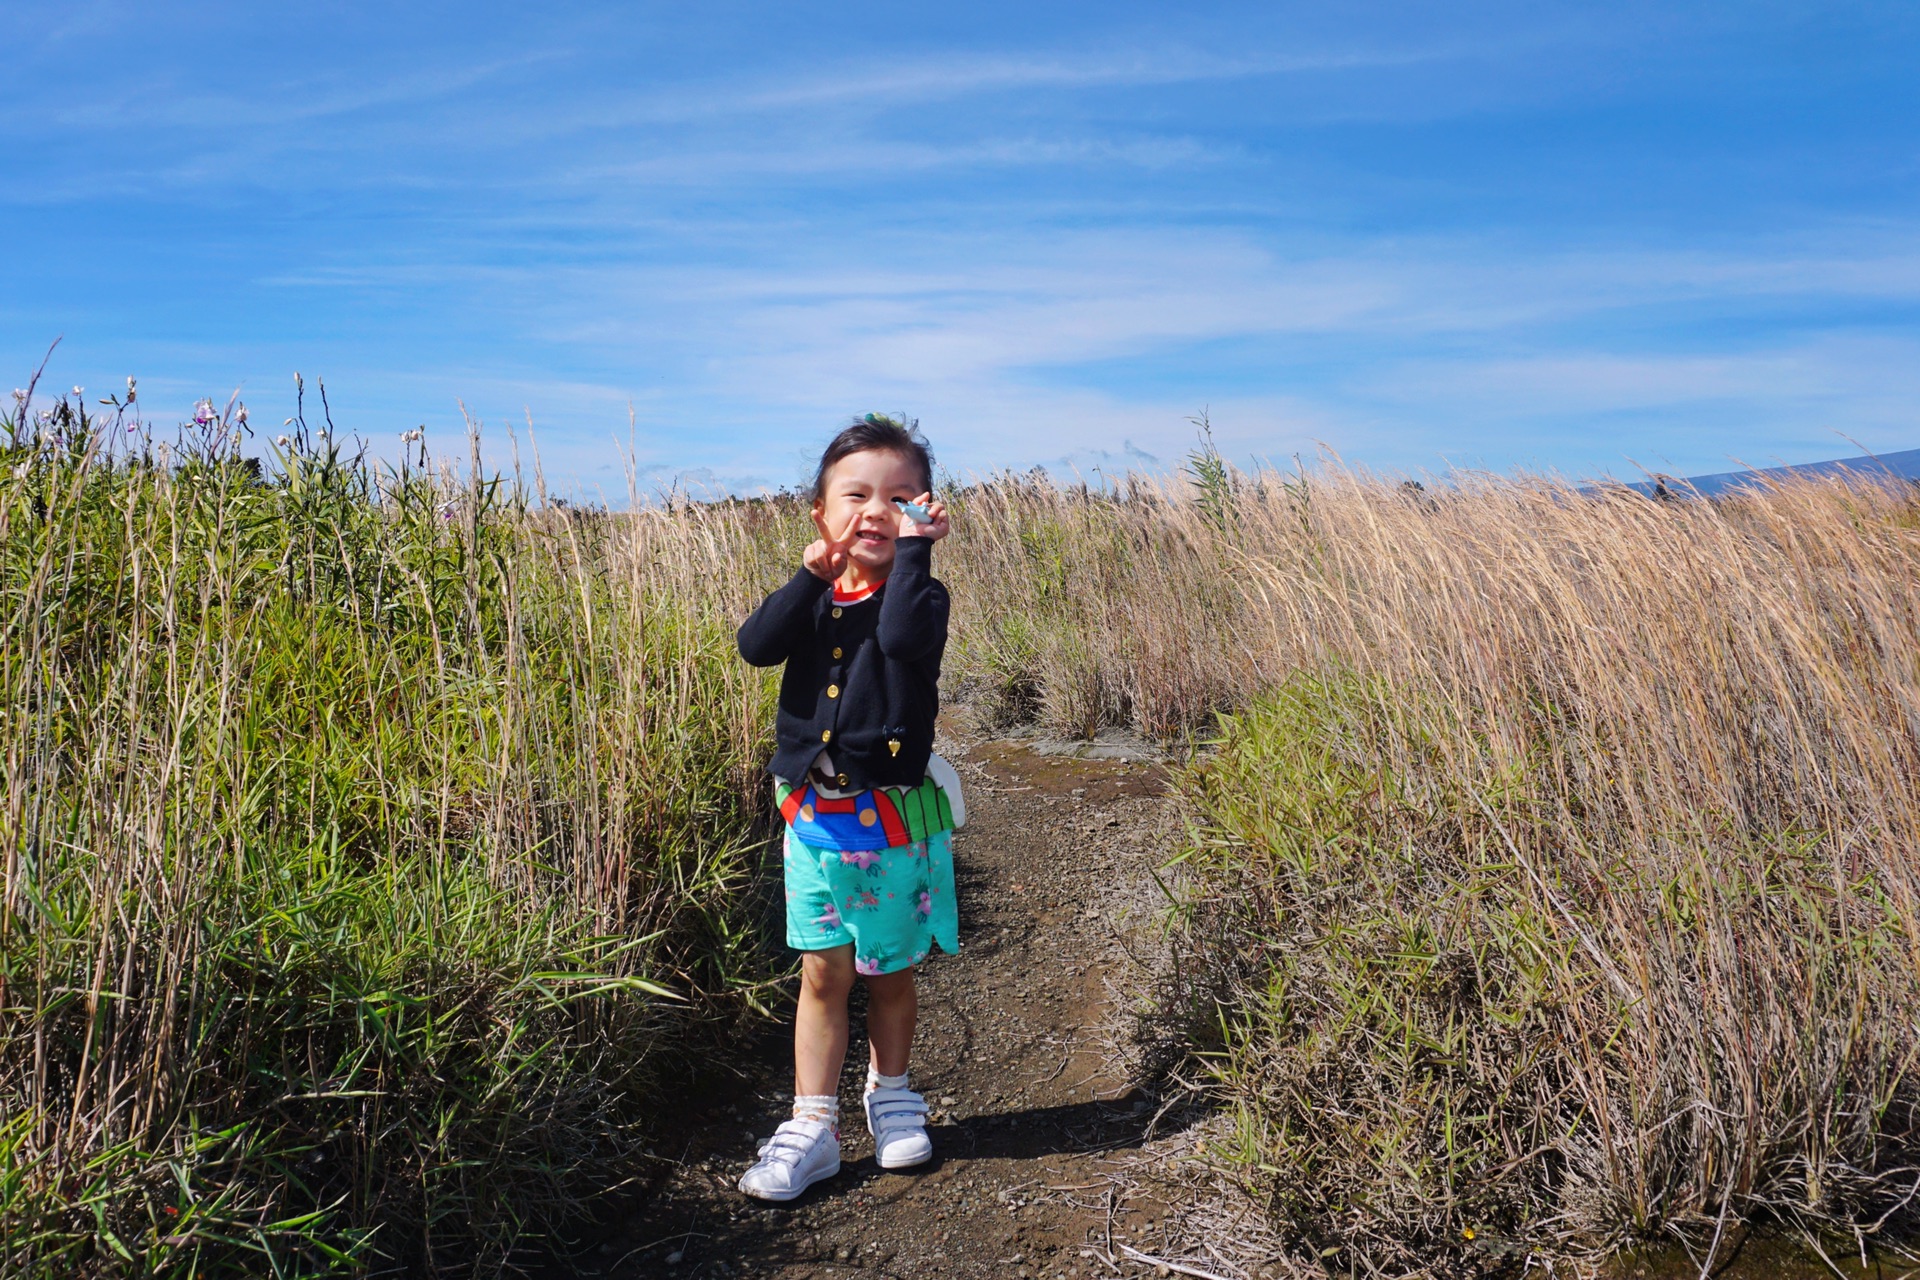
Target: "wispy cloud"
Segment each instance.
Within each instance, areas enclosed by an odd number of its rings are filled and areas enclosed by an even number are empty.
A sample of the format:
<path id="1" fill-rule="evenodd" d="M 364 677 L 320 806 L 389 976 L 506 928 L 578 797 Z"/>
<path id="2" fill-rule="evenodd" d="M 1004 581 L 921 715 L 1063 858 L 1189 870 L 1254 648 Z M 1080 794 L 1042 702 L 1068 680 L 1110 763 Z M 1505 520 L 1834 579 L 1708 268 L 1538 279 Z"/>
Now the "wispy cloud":
<path id="1" fill-rule="evenodd" d="M 516 268 L 417 263 L 268 277 L 271 286 L 486 296 L 521 318 L 522 332 L 542 349 L 647 353 L 691 392 L 784 405 L 916 401 L 995 386 L 1026 395 L 1089 379 L 1188 384 L 1203 398 L 1207 383 L 1287 376 L 1261 370 L 1294 367 L 1350 404 L 1408 414 L 1420 403 L 1454 406 L 1443 418 L 1681 406 L 1717 399 L 1883 395 L 1909 383 L 1875 367 L 1892 349 L 1867 343 L 1850 364 L 1785 355 L 1803 340 L 1771 331 L 1703 346 L 1702 318 L 1765 306 L 1801 310 L 1890 304 L 1920 308 L 1920 228 L 1887 228 L 1870 244 L 1846 227 L 1831 235 L 1737 252 L 1540 252 L 1525 258 L 1475 237 L 1349 244 L 1286 254 L 1239 233 L 1084 231 L 1030 236 L 1014 244 L 960 238 L 870 242 L 856 264 L 798 266 L 764 254 L 737 267 L 651 264 Z M 1205 353 L 1223 341 L 1243 348 L 1227 367 Z M 1626 315 L 1641 336 L 1628 343 L 1612 328 Z M 1089 439 L 1115 436 L 1089 422 Z M 1352 366 L 1368 372 L 1347 386 Z"/>
<path id="2" fill-rule="evenodd" d="M 1223 448 L 1284 457 L 1324 439 L 1361 461 L 1550 460 L 1573 466 L 1671 443 L 1716 468 L 1729 452 L 1816 448 L 1824 423 L 1844 422 L 1892 446 L 1917 443 L 1920 270 L 1910 86 L 1865 45 L 1799 41 L 1807 13 L 1591 11 L 1553 3 L 1457 13 L 1392 2 L 1357 13 L 1245 5 L 1203 15 L 1085 6 L 970 10 L 962 23 L 820 9 L 534 11 L 482 4 L 461 18 L 347 4 L 321 18 L 243 8 L 68 8 L 32 0 L 0 28 L 26 54 L 0 94 L 0 123 L 21 177 L 0 190 L 0 237 L 16 249 L 0 341 L 29 360 L 61 331 L 78 380 L 138 372 L 158 402 L 245 379 L 267 418 L 293 367 L 326 371 L 341 412 L 384 440 L 423 421 L 458 436 L 458 398 L 495 424 L 532 410 L 550 479 L 596 485 L 616 474 L 632 403 L 638 466 L 719 486 L 797 478 L 816 435 L 858 408 L 918 411 L 953 465 L 1173 466 L 1193 443 L 1187 414 L 1210 405 Z M 72 92 L 76 21 L 93 62 Z"/>
<path id="3" fill-rule="evenodd" d="M 963 470 L 1040 463 L 1090 470 L 1154 469 L 1192 444 L 1187 415 L 1211 404 L 1223 444 L 1242 455 L 1287 456 L 1330 440 L 1360 460 L 1550 461 L 1583 452 L 1593 467 L 1621 460 L 1631 438 L 1576 445 L 1595 420 L 1690 421 L 1688 432 L 1655 431 L 1673 453 L 1715 467 L 1762 429 L 1781 446 L 1824 448 L 1821 422 L 1846 419 L 1887 444 L 1912 427 L 1920 343 L 1870 334 L 1795 337 L 1772 332 L 1706 342 L 1696 331 L 1703 306 L 1738 315 L 1752 296 L 1805 308 L 1894 300 L 1920 306 L 1909 257 L 1889 243 L 1856 257 L 1808 243 L 1793 255 L 1545 254 L 1523 264 L 1475 240 L 1347 247 L 1319 257 L 1281 255 L 1232 235 L 1082 233 L 1014 246 L 948 245 L 937 256 L 969 262 L 967 269 L 890 268 L 628 268 L 548 274 L 523 284 L 545 296 L 523 314 L 541 349 L 647 353 L 672 386 L 646 395 L 637 408 L 649 457 L 705 455 L 719 471 L 753 472 L 774 424 L 827 426 L 851 410 L 901 407 L 923 414 Z M 569 392 L 532 385 L 514 393 L 577 420 L 613 417 L 617 388 Z M 660 425 L 693 421 L 737 422 L 738 444 L 659 436 Z M 1629 312 L 1638 336 L 1628 343 L 1608 323 Z M 880 245 L 869 256 L 898 256 L 899 245 Z"/>
<path id="4" fill-rule="evenodd" d="M 942 144 L 850 137 L 817 140 L 802 146 L 767 145 L 741 149 L 689 149 L 567 172 L 564 179 L 587 187 L 608 180 L 710 184 L 721 181 L 768 177 L 794 177 L 918 173 L 938 170 L 1059 166 L 1118 166 L 1153 170 L 1229 163 L 1246 158 L 1242 148 L 1184 136 L 1082 137 L 1015 136 Z"/>
<path id="5" fill-rule="evenodd" d="M 899 61 L 879 70 L 850 66 L 761 89 L 742 91 L 737 84 L 703 90 L 697 88 L 633 104 L 631 119 L 673 120 L 729 114 L 755 114 L 821 104 L 917 102 L 1013 90 L 1147 87 L 1309 73 L 1402 67 L 1459 56 L 1465 46 L 1456 43 L 1416 48 L 1346 48 L 1299 54 L 1261 53 L 1229 57 L 1175 45 L 1150 52 L 1124 50 L 1073 57 L 994 54 L 918 58 Z"/>
<path id="6" fill-rule="evenodd" d="M 104 82 L 85 95 L 59 96 L 9 114 L 12 133 L 53 128 L 80 131 L 124 131 L 131 120 L 149 128 L 262 132 L 362 113 L 377 113 L 462 96 L 505 75 L 557 59 L 555 52 L 532 52 L 469 66 L 415 68 L 368 83 L 350 74 L 338 73 L 276 83 L 268 93 L 243 93 L 198 74 L 192 68 Z"/>

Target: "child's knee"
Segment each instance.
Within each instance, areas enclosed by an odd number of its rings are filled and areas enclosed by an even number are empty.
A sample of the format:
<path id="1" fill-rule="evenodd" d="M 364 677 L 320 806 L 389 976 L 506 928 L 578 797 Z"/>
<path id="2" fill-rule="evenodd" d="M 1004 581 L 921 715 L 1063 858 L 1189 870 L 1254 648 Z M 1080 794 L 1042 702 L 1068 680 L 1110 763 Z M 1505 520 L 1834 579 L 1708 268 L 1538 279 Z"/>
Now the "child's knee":
<path id="1" fill-rule="evenodd" d="M 844 998 L 851 992 L 855 972 L 852 946 L 845 946 L 823 951 L 810 951 L 802 954 L 802 980 L 809 993 L 824 999 Z"/>
<path id="2" fill-rule="evenodd" d="M 915 969 L 911 967 L 893 973 L 862 975 L 868 987 L 870 999 L 884 1003 L 911 998 L 915 988 Z"/>

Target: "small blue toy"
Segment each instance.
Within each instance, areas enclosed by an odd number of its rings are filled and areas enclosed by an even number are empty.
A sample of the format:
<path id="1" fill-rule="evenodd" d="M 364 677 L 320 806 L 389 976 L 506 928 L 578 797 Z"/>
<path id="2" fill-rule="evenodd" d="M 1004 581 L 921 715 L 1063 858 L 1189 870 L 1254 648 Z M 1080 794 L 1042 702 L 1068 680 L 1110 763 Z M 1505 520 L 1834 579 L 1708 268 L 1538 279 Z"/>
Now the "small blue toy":
<path id="1" fill-rule="evenodd" d="M 933 523 L 933 517 L 927 508 L 903 499 L 895 499 L 894 504 L 913 521 L 923 525 Z"/>

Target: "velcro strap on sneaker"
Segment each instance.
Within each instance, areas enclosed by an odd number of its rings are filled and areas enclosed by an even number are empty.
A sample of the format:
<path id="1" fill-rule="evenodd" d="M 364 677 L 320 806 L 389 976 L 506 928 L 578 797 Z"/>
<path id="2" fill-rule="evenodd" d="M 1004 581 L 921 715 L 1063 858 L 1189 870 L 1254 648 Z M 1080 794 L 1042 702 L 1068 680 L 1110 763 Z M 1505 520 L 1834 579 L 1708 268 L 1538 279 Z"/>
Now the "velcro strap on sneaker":
<path id="1" fill-rule="evenodd" d="M 811 1128 L 811 1121 L 789 1120 L 778 1127 L 775 1132 L 758 1150 L 758 1155 L 763 1159 L 773 1159 L 785 1163 L 797 1163 L 813 1146 L 819 1139 L 819 1134 Z"/>
<path id="2" fill-rule="evenodd" d="M 915 1091 L 908 1089 L 883 1089 L 872 1090 L 866 1097 L 867 1106 L 876 1128 L 884 1126 L 889 1128 L 905 1125 L 923 1128 L 929 1108 L 923 1097 Z"/>

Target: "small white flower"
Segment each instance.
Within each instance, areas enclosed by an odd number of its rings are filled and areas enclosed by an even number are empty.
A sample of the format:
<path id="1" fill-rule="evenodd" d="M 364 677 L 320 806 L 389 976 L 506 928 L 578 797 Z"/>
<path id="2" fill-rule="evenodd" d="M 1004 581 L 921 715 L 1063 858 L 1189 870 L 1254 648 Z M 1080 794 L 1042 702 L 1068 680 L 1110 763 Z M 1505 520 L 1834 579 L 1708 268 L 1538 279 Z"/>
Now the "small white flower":
<path id="1" fill-rule="evenodd" d="M 283 426 L 291 426 L 295 421 L 295 417 L 288 417 L 283 422 Z"/>
<path id="2" fill-rule="evenodd" d="M 236 411 L 236 421 L 241 425 L 245 425 L 248 420 L 248 411 L 244 404 L 241 404 Z"/>
<path id="3" fill-rule="evenodd" d="M 28 400 L 28 393 L 25 389 L 15 388 L 12 393 L 13 398 L 16 403 L 23 404 Z"/>
<path id="4" fill-rule="evenodd" d="M 13 467 L 13 475 L 16 480 L 23 480 L 28 477 L 31 471 L 31 465 L 25 461 Z"/>
<path id="5" fill-rule="evenodd" d="M 283 434 L 276 437 L 276 444 L 283 449 L 291 447 L 292 441 L 288 435 Z"/>
<path id="6" fill-rule="evenodd" d="M 326 429 L 322 428 L 316 430 L 315 434 L 317 438 L 324 439 L 328 438 L 329 433 Z"/>
<path id="7" fill-rule="evenodd" d="M 136 379 L 130 375 L 127 379 L 127 397 L 129 401 L 133 400 L 136 395 Z"/>
<path id="8" fill-rule="evenodd" d="M 72 389 L 72 395 L 76 398 L 83 398 L 84 390 L 80 385 L 75 385 Z"/>

